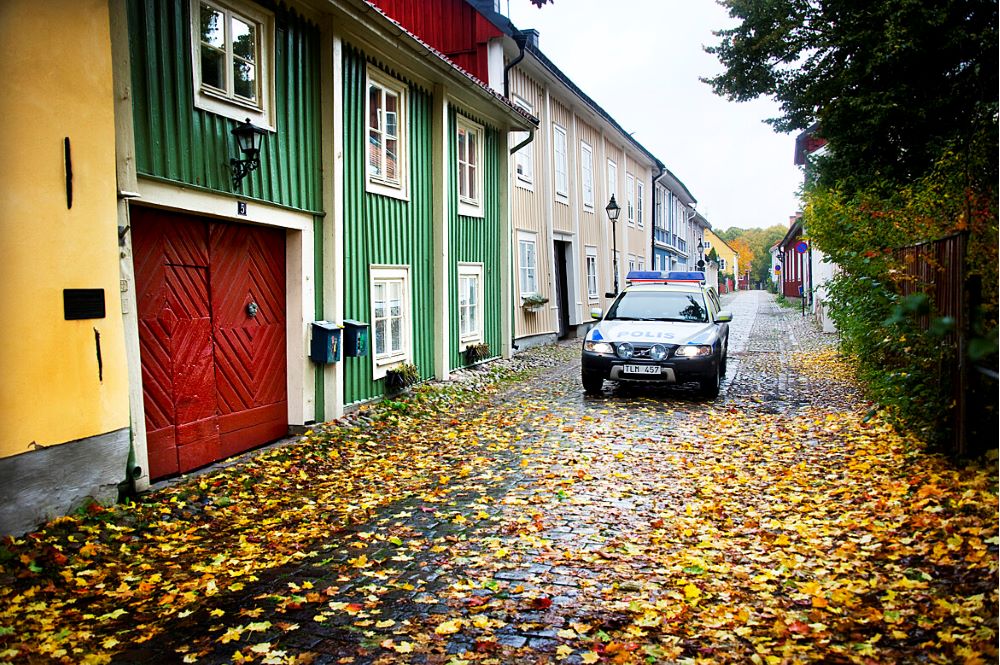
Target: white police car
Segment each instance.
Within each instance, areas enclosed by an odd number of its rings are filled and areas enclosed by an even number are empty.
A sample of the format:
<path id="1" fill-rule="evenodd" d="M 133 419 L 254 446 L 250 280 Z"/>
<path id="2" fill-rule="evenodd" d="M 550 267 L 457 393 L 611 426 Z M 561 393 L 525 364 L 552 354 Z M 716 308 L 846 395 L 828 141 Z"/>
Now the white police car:
<path id="1" fill-rule="evenodd" d="M 718 396 L 721 378 L 725 373 L 728 341 L 728 325 L 733 315 L 722 308 L 714 288 L 706 286 L 703 272 L 632 271 L 627 276 L 628 285 L 615 299 L 606 313 L 595 310 L 591 314 L 600 321 L 587 333 L 582 350 L 582 381 L 586 394 L 599 394 L 605 379 L 616 381 L 677 384 L 696 382 L 703 396 L 712 399 Z"/>

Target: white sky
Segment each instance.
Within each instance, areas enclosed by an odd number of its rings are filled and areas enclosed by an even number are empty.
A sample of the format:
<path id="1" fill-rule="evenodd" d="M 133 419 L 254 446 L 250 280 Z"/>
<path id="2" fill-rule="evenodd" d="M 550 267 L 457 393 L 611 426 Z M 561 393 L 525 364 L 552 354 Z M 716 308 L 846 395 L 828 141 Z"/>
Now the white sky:
<path id="1" fill-rule="evenodd" d="M 733 25 L 725 9 L 711 0 L 557 0 L 538 9 L 527 0 L 500 0 L 500 7 L 518 29 L 538 29 L 540 50 L 565 74 L 683 182 L 698 201 L 698 209 L 716 230 L 784 225 L 798 209 L 797 191 L 803 177 L 793 162 L 795 134 L 777 134 L 762 120 L 779 115 L 777 104 L 769 99 L 737 104 L 715 95 L 698 77 L 715 75 L 723 69 L 715 57 L 702 50 L 718 41 L 711 31 Z"/>

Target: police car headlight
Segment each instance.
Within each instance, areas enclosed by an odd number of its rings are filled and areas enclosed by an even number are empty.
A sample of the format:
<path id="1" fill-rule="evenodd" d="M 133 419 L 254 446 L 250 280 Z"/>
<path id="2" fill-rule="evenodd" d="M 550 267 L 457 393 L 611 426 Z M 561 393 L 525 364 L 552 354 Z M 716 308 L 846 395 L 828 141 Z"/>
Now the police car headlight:
<path id="1" fill-rule="evenodd" d="M 634 354 L 634 349 L 632 344 L 626 342 L 618 345 L 617 350 L 617 355 L 621 358 L 626 360 L 632 358 Z"/>
<path id="2" fill-rule="evenodd" d="M 698 357 L 711 355 L 712 350 L 712 346 L 692 345 L 685 345 L 677 348 L 674 355 L 677 357 Z"/>
<path id="3" fill-rule="evenodd" d="M 613 354 L 614 350 L 611 344 L 606 342 L 593 341 L 585 341 L 584 348 L 586 351 L 603 354 Z"/>
<path id="4" fill-rule="evenodd" d="M 654 344 L 650 349 L 649 354 L 651 359 L 655 361 L 662 361 L 666 357 L 667 353 L 666 347 L 660 344 Z"/>

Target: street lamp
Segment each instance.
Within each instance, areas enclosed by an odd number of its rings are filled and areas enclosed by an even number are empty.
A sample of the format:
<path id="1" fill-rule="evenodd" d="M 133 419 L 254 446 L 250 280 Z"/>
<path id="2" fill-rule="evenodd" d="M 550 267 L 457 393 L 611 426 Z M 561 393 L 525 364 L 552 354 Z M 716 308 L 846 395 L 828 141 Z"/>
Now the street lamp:
<path id="1" fill-rule="evenodd" d="M 617 295 L 619 288 L 618 263 L 618 258 L 616 246 L 616 223 L 621 210 L 616 202 L 613 193 L 606 209 L 607 214 L 612 224 L 613 256 L 614 295 Z"/>
<path id="2" fill-rule="evenodd" d="M 704 246 L 702 238 L 698 239 L 697 247 L 699 258 L 697 265 L 698 270 L 705 270 L 704 253 Z"/>

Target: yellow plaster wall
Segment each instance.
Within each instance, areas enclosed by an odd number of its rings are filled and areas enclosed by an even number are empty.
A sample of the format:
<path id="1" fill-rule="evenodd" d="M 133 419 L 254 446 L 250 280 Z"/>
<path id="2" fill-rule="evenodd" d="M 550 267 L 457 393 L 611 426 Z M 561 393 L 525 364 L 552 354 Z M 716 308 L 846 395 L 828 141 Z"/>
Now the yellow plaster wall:
<path id="1" fill-rule="evenodd" d="M 726 268 L 723 272 L 735 275 L 735 270 L 738 270 L 738 254 L 731 248 L 720 238 L 707 228 L 704 232 L 704 238 L 711 243 L 711 247 L 714 248 L 718 256 L 726 260 Z"/>
<path id="2" fill-rule="evenodd" d="M 0 458 L 128 427 L 128 389 L 119 286 L 112 68 L 107 0 L 3 0 L 0 4 L 0 183 L 0 369 Z M 104 288 L 106 301 L 105 319 L 64 321 L 62 293 L 64 288 Z M 73 209 L 67 209 L 63 141 L 67 136 L 71 143 L 73 182 Z M 99 378 L 95 329 L 99 334 L 104 378 Z"/>

